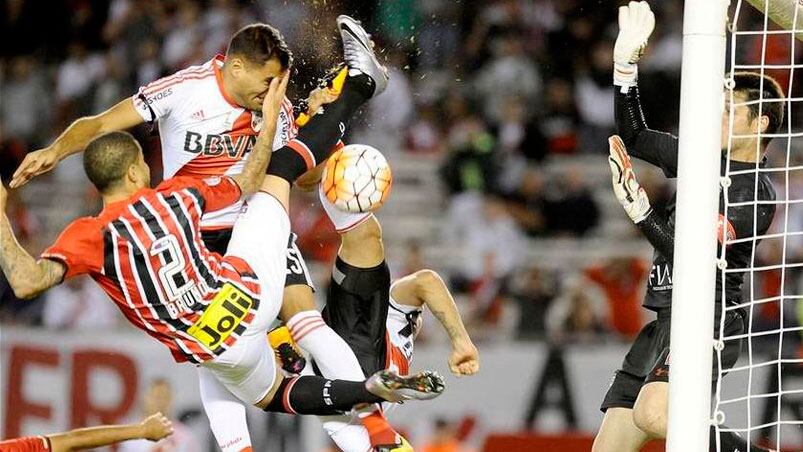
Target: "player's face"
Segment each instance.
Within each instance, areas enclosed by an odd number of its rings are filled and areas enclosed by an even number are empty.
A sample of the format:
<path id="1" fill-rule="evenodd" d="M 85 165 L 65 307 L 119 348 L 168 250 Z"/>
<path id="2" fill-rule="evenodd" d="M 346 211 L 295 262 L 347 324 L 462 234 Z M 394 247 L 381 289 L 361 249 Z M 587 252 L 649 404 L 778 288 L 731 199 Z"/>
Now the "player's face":
<path id="1" fill-rule="evenodd" d="M 144 158 L 142 150 L 140 149 L 137 160 L 132 166 L 131 170 L 134 183 L 138 188 L 145 188 L 150 186 L 150 169 Z"/>
<path id="2" fill-rule="evenodd" d="M 282 75 L 283 69 L 278 58 L 272 58 L 262 65 L 253 62 L 243 61 L 241 69 L 237 73 L 235 88 L 236 89 L 235 98 L 241 106 L 253 111 L 261 111 L 262 103 L 270 85 L 270 81 L 274 78 Z"/>
<path id="3" fill-rule="evenodd" d="M 733 110 L 733 124 L 732 135 L 752 135 L 757 134 L 760 122 L 758 118 L 751 118 L 748 105 L 731 105 L 730 97 L 726 92 L 725 105 L 722 118 L 721 147 L 723 152 L 727 152 L 731 135 L 730 130 L 730 118 L 731 110 Z M 755 147 L 756 142 L 756 138 L 734 138 L 730 144 L 731 149 L 742 149 L 748 147 Z M 733 96 L 734 104 L 742 104 L 746 102 L 748 97 L 743 93 L 735 92 Z"/>

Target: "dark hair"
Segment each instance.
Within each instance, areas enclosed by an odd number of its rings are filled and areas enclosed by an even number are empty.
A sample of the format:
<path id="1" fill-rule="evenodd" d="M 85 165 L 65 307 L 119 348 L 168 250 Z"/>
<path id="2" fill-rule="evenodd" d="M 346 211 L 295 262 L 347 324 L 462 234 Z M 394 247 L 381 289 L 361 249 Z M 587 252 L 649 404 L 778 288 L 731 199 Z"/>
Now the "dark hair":
<path id="1" fill-rule="evenodd" d="M 86 148 L 83 162 L 86 175 L 99 191 L 103 192 L 122 179 L 132 164 L 136 162 L 141 150 L 135 138 L 129 132 L 115 131 L 100 136 L 91 141 Z"/>
<path id="2" fill-rule="evenodd" d="M 781 126 L 784 117 L 785 103 L 783 102 L 784 96 L 783 90 L 777 81 L 772 77 L 754 72 L 737 72 L 733 74 L 734 86 L 734 91 L 745 94 L 747 101 L 753 101 L 773 99 L 779 99 L 776 101 L 762 101 L 760 105 L 758 102 L 748 105 L 749 111 L 749 118 L 753 121 L 759 114 L 759 106 L 761 109 L 761 114 L 768 117 L 768 126 L 764 133 L 771 134 L 777 133 Z M 763 137 L 762 141 L 765 146 L 772 138 L 771 137 Z M 763 79 L 763 88 L 761 85 Z"/>
<path id="3" fill-rule="evenodd" d="M 293 57 L 281 33 L 274 27 L 270 25 L 262 23 L 256 23 L 247 26 L 238 31 L 231 39 L 226 53 L 227 57 L 235 55 L 241 56 L 247 60 L 261 65 L 274 57 L 278 59 L 283 68 L 289 67 L 292 63 Z"/>

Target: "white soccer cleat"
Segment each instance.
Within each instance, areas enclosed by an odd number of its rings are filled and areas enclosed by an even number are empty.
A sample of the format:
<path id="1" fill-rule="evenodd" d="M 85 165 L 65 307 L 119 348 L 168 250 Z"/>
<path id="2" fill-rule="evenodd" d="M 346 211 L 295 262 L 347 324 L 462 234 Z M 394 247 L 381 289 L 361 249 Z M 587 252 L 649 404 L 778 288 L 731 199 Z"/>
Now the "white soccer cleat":
<path id="1" fill-rule="evenodd" d="M 349 75 L 353 75 L 354 70 L 366 75 L 373 81 L 374 87 L 372 97 L 376 96 L 386 89 L 388 80 L 387 70 L 380 62 L 376 56 L 370 36 L 364 29 L 358 21 L 346 15 L 340 15 L 336 20 L 343 44 L 345 61 L 349 69 Z"/>
<path id="2" fill-rule="evenodd" d="M 445 388 L 444 379 L 437 373 L 430 370 L 407 376 L 401 376 L 390 370 L 383 370 L 375 373 L 364 383 L 369 392 L 388 401 L 396 403 L 408 400 L 428 400 L 438 397 Z"/>

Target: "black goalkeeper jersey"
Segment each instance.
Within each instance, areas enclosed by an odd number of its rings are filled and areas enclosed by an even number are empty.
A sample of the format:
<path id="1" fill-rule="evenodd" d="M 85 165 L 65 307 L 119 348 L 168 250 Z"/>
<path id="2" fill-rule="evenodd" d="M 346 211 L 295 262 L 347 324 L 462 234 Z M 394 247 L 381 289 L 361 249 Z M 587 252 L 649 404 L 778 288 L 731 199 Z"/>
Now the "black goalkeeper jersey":
<path id="1" fill-rule="evenodd" d="M 671 134 L 650 130 L 646 125 L 641 110 L 637 87 L 631 87 L 627 93 L 616 92 L 616 115 L 618 131 L 625 144 L 630 155 L 652 164 L 662 169 L 667 178 L 677 177 L 678 150 L 678 139 Z M 727 221 L 724 221 L 724 192 L 720 188 L 719 207 L 721 225 L 728 228 L 730 238 L 745 238 L 764 234 L 771 224 L 775 211 L 775 204 L 748 205 L 728 208 Z M 643 305 L 650 310 L 659 310 L 671 307 L 673 261 L 656 249 Z M 775 201 L 776 193 L 765 172 L 754 172 L 732 175 L 728 195 L 729 204 L 759 201 Z M 754 247 L 759 242 L 745 241 L 729 245 L 726 253 L 727 269 L 746 269 L 750 267 Z M 725 279 L 725 297 L 729 304 L 740 303 L 744 271 L 727 273 Z M 673 195 L 663 212 L 657 213 L 667 219 L 670 228 L 674 231 L 676 195 Z M 731 160 L 730 173 L 741 170 L 755 170 L 756 164 L 752 162 L 740 162 Z M 722 297 L 722 272 L 712 266 L 712 271 L 716 271 L 716 300 L 720 301 Z M 720 174 L 725 175 L 727 161 L 724 155 L 721 162 Z M 765 162 L 760 162 L 759 167 L 765 167 Z"/>

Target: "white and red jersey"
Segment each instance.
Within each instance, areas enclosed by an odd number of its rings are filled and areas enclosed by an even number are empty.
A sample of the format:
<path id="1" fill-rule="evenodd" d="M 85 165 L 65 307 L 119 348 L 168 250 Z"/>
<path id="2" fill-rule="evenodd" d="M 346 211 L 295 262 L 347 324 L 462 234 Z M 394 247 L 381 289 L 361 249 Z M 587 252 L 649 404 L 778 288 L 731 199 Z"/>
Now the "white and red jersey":
<path id="1" fill-rule="evenodd" d="M 66 268 L 65 279 L 82 274 L 90 275 L 112 299 L 130 322 L 167 346 L 177 361 L 205 362 L 221 354 L 235 343 L 254 317 L 259 302 L 260 284 L 252 269 L 244 260 L 234 256 L 223 257 L 206 249 L 201 239 L 200 222 L 204 212 L 218 210 L 239 200 L 241 193 L 236 183 L 229 177 L 202 179 L 191 177 L 175 177 L 164 182 L 154 189 L 142 189 L 126 200 L 107 205 L 98 216 L 80 218 L 71 223 L 41 257 L 62 262 Z M 213 346 L 193 329 L 217 295 L 232 286 L 254 300 L 239 311 L 241 321 Z"/>
<path id="2" fill-rule="evenodd" d="M 242 171 L 245 161 L 255 142 L 262 125 L 261 112 L 254 112 L 237 105 L 225 91 L 221 71 L 225 58 L 219 55 L 202 65 L 190 67 L 141 87 L 133 97 L 135 108 L 146 122 L 158 121 L 162 153 L 164 179 L 179 176 L 206 177 L 238 174 Z M 285 98 L 278 120 L 273 147 L 274 151 L 284 146 L 297 135 L 297 131 L 291 102 Z M 239 202 L 224 209 L 209 212 L 204 215 L 201 225 L 204 230 L 231 228 L 242 206 Z"/>
<path id="3" fill-rule="evenodd" d="M 386 369 L 394 370 L 401 375 L 405 375 L 409 374 L 414 349 L 415 327 L 417 317 L 421 315 L 422 309 L 418 307 L 401 304 L 395 301 L 391 295 L 389 302 L 389 306 L 386 323 Z"/>

